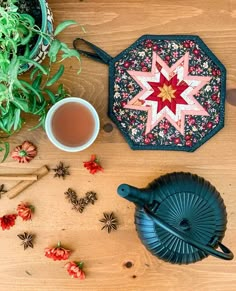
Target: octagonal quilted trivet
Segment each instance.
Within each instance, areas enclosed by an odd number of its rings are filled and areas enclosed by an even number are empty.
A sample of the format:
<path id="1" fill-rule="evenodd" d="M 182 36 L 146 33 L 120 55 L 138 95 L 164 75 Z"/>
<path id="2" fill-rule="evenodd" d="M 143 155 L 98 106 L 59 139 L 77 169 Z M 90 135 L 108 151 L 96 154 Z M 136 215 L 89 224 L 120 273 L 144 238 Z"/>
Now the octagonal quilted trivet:
<path id="1" fill-rule="evenodd" d="M 223 65 L 198 36 L 184 35 L 186 36 L 170 35 L 160 36 L 144 35 L 128 48 L 114 58 L 111 57 L 101 49 L 90 43 L 86 42 L 96 53 L 91 53 L 79 50 L 80 52 L 109 65 L 109 83 L 110 89 L 108 114 L 123 134 L 132 149 L 155 150 L 153 149 L 193 151 L 209 139 L 224 126 L 224 114 L 226 83 L 226 71 Z M 76 39 L 74 44 L 76 48 Z"/>

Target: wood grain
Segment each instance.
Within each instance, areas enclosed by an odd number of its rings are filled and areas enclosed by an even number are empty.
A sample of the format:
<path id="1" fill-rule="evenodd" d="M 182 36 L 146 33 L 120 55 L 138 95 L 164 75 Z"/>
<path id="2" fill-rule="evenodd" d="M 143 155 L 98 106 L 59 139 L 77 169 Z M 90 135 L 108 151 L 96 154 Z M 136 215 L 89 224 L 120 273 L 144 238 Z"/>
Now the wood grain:
<path id="1" fill-rule="evenodd" d="M 36 121 L 29 119 L 24 129 L 10 139 L 12 148 L 27 139 L 37 144 L 39 153 L 35 160 L 27 165 L 19 165 L 9 157 L 5 163 L 0 165 L 0 173 L 30 173 L 45 164 L 52 168 L 61 160 L 71 166 L 71 175 L 65 180 L 53 179 L 53 172 L 46 176 L 13 200 L 9 200 L 5 194 L 0 201 L 0 215 L 13 212 L 20 201 L 27 201 L 35 205 L 36 211 L 32 221 L 24 222 L 18 219 L 15 227 L 8 231 L 0 231 L 0 291 L 73 291 L 77 290 L 90 291 L 96 290 L 105 291 L 160 291 L 164 290 L 199 291 L 232 291 L 236 289 L 236 261 L 222 261 L 211 257 L 190 266 L 175 266 L 161 261 L 149 254 L 138 239 L 133 222 L 134 206 L 116 195 L 116 187 L 123 182 L 142 187 L 161 174 L 173 171 L 190 171 L 204 177 L 214 184 L 221 193 L 227 207 L 228 221 L 224 243 L 236 253 L 236 133 L 236 107 L 227 102 L 225 128 L 194 153 L 155 151 L 131 151 L 116 127 L 109 134 L 103 130 L 103 126 L 110 121 L 107 115 L 108 79 L 108 68 L 83 57 L 82 62 L 82 73 L 77 77 L 78 64 L 71 60 L 66 63 L 67 68 L 63 80 L 71 95 L 81 97 L 91 102 L 98 111 L 101 122 L 101 129 L 97 140 L 94 145 L 80 153 L 72 154 L 59 151 L 50 143 L 41 129 L 31 132 L 27 131 Z M 78 26 L 67 30 L 61 36 L 62 40 L 71 45 L 72 41 L 75 37 L 82 36 L 106 50 L 111 56 L 115 56 L 143 34 L 198 34 L 207 44 L 224 64 L 228 71 L 227 90 L 234 89 L 236 84 L 236 0 L 163 1 L 123 0 L 112 1 L 106 0 L 64 0 L 48 0 L 54 14 L 55 24 L 66 19 L 75 19 L 86 27 L 85 35 Z M 69 278 L 64 268 L 64 263 L 51 261 L 44 257 L 44 248 L 56 244 L 58 240 L 73 250 L 71 260 L 84 260 L 87 277 L 85 282 Z M 97 191 L 98 201 L 89 207 L 81 214 L 72 211 L 63 194 L 68 187 L 72 187 L 81 195 L 90 190 Z M 113 211 L 119 218 L 119 230 L 109 235 L 101 230 L 100 220 L 104 211 Z M 100 156 L 105 172 L 92 176 L 83 167 L 82 162 L 88 160 L 93 152 Z M 28 230 L 36 235 L 35 248 L 24 251 L 16 235 Z M 8 180 L 5 187 L 9 188 L 15 184 Z M 133 262 L 131 268 L 124 267 L 127 261 Z M 234 92 L 232 99 L 236 98 Z"/>

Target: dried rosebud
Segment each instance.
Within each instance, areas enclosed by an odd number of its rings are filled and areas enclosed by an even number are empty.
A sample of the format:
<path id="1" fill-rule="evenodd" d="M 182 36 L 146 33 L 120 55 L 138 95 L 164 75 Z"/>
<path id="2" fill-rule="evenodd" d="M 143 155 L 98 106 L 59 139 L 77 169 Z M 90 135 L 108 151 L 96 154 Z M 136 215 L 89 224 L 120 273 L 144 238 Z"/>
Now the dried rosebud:
<path id="1" fill-rule="evenodd" d="M 18 214 L 23 220 L 24 221 L 30 220 L 32 218 L 32 214 L 34 211 L 34 207 L 31 205 L 30 204 L 21 202 L 18 206 L 17 208 L 17 212 Z"/>
<path id="2" fill-rule="evenodd" d="M 71 250 L 68 250 L 62 247 L 60 242 L 59 241 L 57 247 L 53 248 L 46 248 L 45 251 L 45 256 L 54 260 L 54 261 L 59 260 L 67 260 L 69 257 L 71 253 Z"/>
<path id="3" fill-rule="evenodd" d="M 72 278 L 77 278 L 81 280 L 84 280 L 85 278 L 85 274 L 83 270 L 82 271 L 83 263 L 81 262 L 68 262 L 65 266 L 65 267 L 67 270 L 69 274 Z"/>
<path id="4" fill-rule="evenodd" d="M 11 155 L 13 159 L 14 159 L 20 163 L 27 163 L 31 161 L 37 154 L 37 150 L 36 146 L 32 143 L 28 141 L 24 141 L 22 144 L 22 145 L 17 146 L 13 151 Z"/>
<path id="5" fill-rule="evenodd" d="M 99 171 L 103 171 L 103 169 L 100 164 L 97 158 L 96 159 L 96 155 L 91 155 L 91 157 L 90 161 L 84 162 L 82 163 L 84 163 L 84 167 L 88 169 L 91 174 L 94 174 Z"/>
<path id="6" fill-rule="evenodd" d="M 0 218 L 0 223 L 2 230 L 4 230 L 8 229 L 8 230 L 13 226 L 15 225 L 15 221 L 17 217 L 17 215 L 15 214 L 11 214 L 9 215 L 5 215 L 1 217 Z"/>

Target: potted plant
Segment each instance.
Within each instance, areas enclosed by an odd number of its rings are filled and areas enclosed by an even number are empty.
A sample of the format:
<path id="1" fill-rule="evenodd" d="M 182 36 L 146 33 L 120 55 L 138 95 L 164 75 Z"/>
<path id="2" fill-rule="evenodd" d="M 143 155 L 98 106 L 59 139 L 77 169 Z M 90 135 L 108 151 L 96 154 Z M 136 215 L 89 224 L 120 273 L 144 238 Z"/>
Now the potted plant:
<path id="1" fill-rule="evenodd" d="M 0 0 L 0 85 L 0 130 L 8 136 L 21 129 L 24 120 L 21 114 L 25 113 L 37 115 L 39 121 L 36 127 L 43 126 L 47 112 L 51 105 L 64 98 L 67 94 L 64 89 L 62 84 L 58 85 L 55 93 L 50 87 L 58 82 L 64 71 L 64 66 L 61 62 L 67 58 L 74 57 L 80 61 L 80 55 L 76 50 L 71 49 L 57 38 L 58 34 L 63 30 L 76 22 L 72 20 L 65 21 L 59 24 L 53 33 L 52 24 L 52 17 L 45 0 Z M 3 146 L 0 151 L 5 148 L 4 160 L 9 152 L 9 143 L 1 141 Z M 34 3 L 34 10 L 41 10 L 41 18 L 31 12 L 32 2 L 37 2 L 38 6 Z M 29 79 L 24 78 L 21 74 L 33 66 Z M 59 61 L 60 65 L 56 73 L 52 74 L 51 66 Z M 39 64 L 47 54 L 49 60 L 47 64 Z M 31 3 L 30 7 L 21 4 L 27 2 Z"/>

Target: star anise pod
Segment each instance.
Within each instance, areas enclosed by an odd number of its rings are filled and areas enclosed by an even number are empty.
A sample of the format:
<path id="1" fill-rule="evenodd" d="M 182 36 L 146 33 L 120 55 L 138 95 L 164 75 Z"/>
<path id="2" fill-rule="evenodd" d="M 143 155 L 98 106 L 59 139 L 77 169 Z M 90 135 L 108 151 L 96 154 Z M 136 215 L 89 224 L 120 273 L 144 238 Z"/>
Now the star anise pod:
<path id="1" fill-rule="evenodd" d="M 69 189 L 65 192 L 66 198 L 67 199 L 68 199 L 70 203 L 74 204 L 78 204 L 78 198 L 76 192 L 70 188 L 67 188 Z"/>
<path id="2" fill-rule="evenodd" d="M 77 211 L 81 213 L 85 210 L 84 209 L 89 203 L 94 204 L 95 200 L 97 200 L 96 193 L 92 191 L 86 193 L 85 197 L 79 198 L 78 197 L 75 191 L 70 188 L 67 188 L 69 189 L 65 192 L 66 198 L 73 206 L 72 209 Z"/>
<path id="3" fill-rule="evenodd" d="M 4 189 L 4 184 L 1 184 L 0 187 L 0 200 L 2 196 L 2 195 L 6 193 L 8 191 Z"/>
<path id="4" fill-rule="evenodd" d="M 104 218 L 100 219 L 99 221 L 105 224 L 104 225 L 101 229 L 102 230 L 106 228 L 109 234 L 112 230 L 117 230 L 118 221 L 114 214 L 113 213 L 113 212 L 110 213 L 103 213 Z"/>
<path id="5" fill-rule="evenodd" d="M 59 165 L 55 166 L 57 167 L 52 170 L 55 172 L 54 177 L 60 177 L 58 178 L 62 177 L 64 180 L 67 175 L 70 175 L 68 168 L 69 170 L 69 166 L 65 166 L 62 161 L 61 163 L 60 161 Z"/>
<path id="6" fill-rule="evenodd" d="M 85 196 L 86 201 L 88 201 L 88 203 L 94 204 L 97 199 L 96 194 L 96 192 L 90 191 L 85 194 L 86 198 Z"/>
<path id="7" fill-rule="evenodd" d="M 32 234 L 25 232 L 23 233 L 25 234 L 21 234 L 17 235 L 22 241 L 22 243 L 20 243 L 24 246 L 24 250 L 25 250 L 29 247 L 33 248 L 33 240 L 34 236 Z"/>
<path id="8" fill-rule="evenodd" d="M 85 207 L 83 204 L 77 204 L 79 205 L 74 205 L 72 209 L 81 213 L 82 213 Z"/>
<path id="9" fill-rule="evenodd" d="M 84 198 L 80 198 L 78 201 L 78 203 L 75 207 L 74 205 L 74 209 L 80 212 L 81 213 L 82 213 L 87 204 L 85 199 Z"/>

